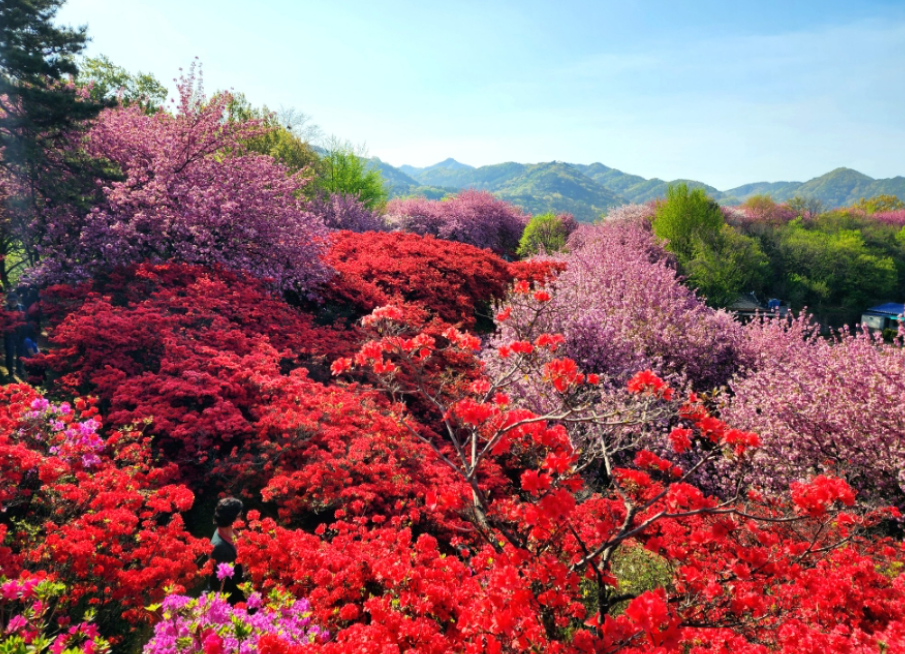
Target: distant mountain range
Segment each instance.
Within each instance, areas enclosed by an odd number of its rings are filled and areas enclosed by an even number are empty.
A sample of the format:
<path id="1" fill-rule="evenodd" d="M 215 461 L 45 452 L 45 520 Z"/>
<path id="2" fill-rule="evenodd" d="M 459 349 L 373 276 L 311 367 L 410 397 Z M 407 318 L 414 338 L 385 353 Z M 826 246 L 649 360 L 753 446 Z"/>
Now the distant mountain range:
<path id="1" fill-rule="evenodd" d="M 423 169 L 406 165 L 396 168 L 374 157 L 370 162 L 380 170 L 389 187 L 391 197 L 418 195 L 437 198 L 468 188 L 488 190 L 500 198 L 518 205 L 533 214 L 551 211 L 572 213 L 579 221 L 593 221 L 609 208 L 631 202 L 641 203 L 664 196 L 669 184 L 684 182 L 691 188 L 703 188 L 714 200 L 727 205 L 738 204 L 756 194 L 767 194 L 777 201 L 784 201 L 796 196 L 818 199 L 828 207 L 849 206 L 861 198 L 884 194 L 894 195 L 905 201 L 905 177 L 875 179 L 849 168 L 839 168 L 806 182 L 758 182 L 723 191 L 694 180 L 675 180 L 647 179 L 596 163 L 588 165 L 559 162 L 528 164 L 511 162 L 475 168 L 451 158 Z"/>

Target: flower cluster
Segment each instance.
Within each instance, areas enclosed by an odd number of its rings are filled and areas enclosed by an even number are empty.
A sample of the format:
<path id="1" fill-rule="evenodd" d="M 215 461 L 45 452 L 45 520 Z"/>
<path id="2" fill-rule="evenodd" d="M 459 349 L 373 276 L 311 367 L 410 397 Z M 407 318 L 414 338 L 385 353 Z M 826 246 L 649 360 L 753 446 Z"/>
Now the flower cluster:
<path id="1" fill-rule="evenodd" d="M 312 622 L 310 604 L 304 599 L 294 599 L 286 594 L 274 593 L 265 601 L 259 593 L 251 593 L 245 607 L 231 607 L 224 596 L 217 594 L 206 594 L 197 599 L 178 594 L 170 594 L 160 604 L 149 607 L 161 617 L 155 626 L 153 636 L 142 650 L 144 654 L 300 654 L 311 651 L 307 646 L 328 642 L 330 634 Z"/>
<path id="2" fill-rule="evenodd" d="M 24 575 L 20 578 L 7 580 L 0 575 L 0 651 L 13 653 L 46 654 L 103 654 L 111 650 L 108 642 L 100 636 L 97 626 L 89 620 L 76 624 L 70 624 L 71 620 L 58 612 L 57 600 L 67 592 L 65 585 L 50 579 Z"/>

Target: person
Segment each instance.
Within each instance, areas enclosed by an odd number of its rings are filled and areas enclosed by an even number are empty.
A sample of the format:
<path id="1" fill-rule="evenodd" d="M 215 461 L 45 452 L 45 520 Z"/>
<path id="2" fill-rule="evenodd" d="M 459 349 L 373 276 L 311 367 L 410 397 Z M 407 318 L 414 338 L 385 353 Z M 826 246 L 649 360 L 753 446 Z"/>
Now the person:
<path id="1" fill-rule="evenodd" d="M 241 564 L 236 564 L 237 554 L 233 525 L 241 515 L 244 507 L 242 501 L 236 498 L 230 497 L 219 500 L 214 512 L 214 522 L 216 529 L 210 542 L 213 547 L 210 558 L 214 562 L 209 584 L 209 590 L 215 592 L 222 592 L 228 595 L 228 601 L 232 605 L 245 601 L 244 593 L 238 587 L 243 581 L 243 570 Z M 218 567 L 222 564 L 227 564 L 233 566 L 233 576 L 224 576 L 221 572 L 222 579 L 218 577 Z"/>
<path id="2" fill-rule="evenodd" d="M 10 292 L 6 298 L 6 304 L 4 308 L 7 313 L 7 322 L 9 326 L 3 333 L 5 356 L 5 361 L 8 377 L 13 378 L 15 374 L 23 376 L 21 357 L 25 354 L 23 343 L 25 312 L 15 292 Z"/>

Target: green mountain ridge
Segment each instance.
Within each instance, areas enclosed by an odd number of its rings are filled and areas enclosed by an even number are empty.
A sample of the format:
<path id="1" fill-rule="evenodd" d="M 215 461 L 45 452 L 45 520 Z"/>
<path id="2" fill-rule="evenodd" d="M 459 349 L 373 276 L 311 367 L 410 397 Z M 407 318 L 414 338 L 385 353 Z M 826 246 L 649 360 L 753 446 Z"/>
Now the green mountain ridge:
<path id="1" fill-rule="evenodd" d="M 549 211 L 571 213 L 580 221 L 593 221 L 608 209 L 629 202 L 643 203 L 665 196 L 669 184 L 685 183 L 691 188 L 702 188 L 716 201 L 726 205 L 736 205 L 757 194 L 767 194 L 777 201 L 786 201 L 796 196 L 819 200 L 829 207 L 850 206 L 861 198 L 884 194 L 894 195 L 905 201 L 905 177 L 899 176 L 887 179 L 875 179 L 849 168 L 838 168 L 806 182 L 755 182 L 723 191 L 695 180 L 680 179 L 667 181 L 656 178 L 648 179 L 612 168 L 598 162 L 590 164 L 573 164 L 559 161 L 531 164 L 508 162 L 475 168 L 451 158 L 424 168 L 405 166 L 395 168 L 375 158 L 391 189 L 391 197 L 421 194 L 436 197 L 468 188 L 486 190 L 535 214 Z"/>

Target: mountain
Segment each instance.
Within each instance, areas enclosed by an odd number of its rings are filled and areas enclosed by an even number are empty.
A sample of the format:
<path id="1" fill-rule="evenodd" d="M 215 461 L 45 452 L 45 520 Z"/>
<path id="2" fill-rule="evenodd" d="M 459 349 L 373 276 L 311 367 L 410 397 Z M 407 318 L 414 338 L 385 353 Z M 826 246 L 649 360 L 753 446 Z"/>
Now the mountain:
<path id="1" fill-rule="evenodd" d="M 609 209 L 626 203 L 625 199 L 597 182 L 582 174 L 576 166 L 561 162 L 552 162 L 525 166 L 522 171 L 488 189 L 500 198 L 519 206 L 532 214 L 551 212 L 558 213 L 572 213 L 578 221 L 591 222 L 597 219 Z"/>
<path id="2" fill-rule="evenodd" d="M 612 168 L 601 163 L 573 164 L 558 161 L 535 164 L 508 162 L 475 168 L 451 158 L 424 168 L 404 166 L 397 169 L 380 161 L 381 170 L 390 182 L 392 197 L 416 194 L 438 197 L 467 188 L 487 190 L 501 198 L 519 205 L 533 214 L 549 211 L 573 213 L 579 221 L 593 221 L 609 208 L 627 202 L 643 203 L 665 196 L 669 184 L 685 183 L 691 188 L 702 188 L 711 197 L 722 204 L 731 205 L 738 204 L 756 194 L 766 194 L 778 201 L 784 201 L 796 196 L 819 199 L 827 207 L 850 206 L 861 198 L 884 194 L 896 195 L 905 201 L 905 177 L 875 179 L 849 168 L 840 168 L 806 182 L 757 182 L 722 191 L 698 181 L 681 179 L 668 182 L 657 178 L 648 179 Z"/>
<path id="3" fill-rule="evenodd" d="M 474 170 L 473 166 L 459 162 L 452 158 L 447 159 L 434 165 L 423 168 L 417 168 L 406 164 L 398 168 L 408 175 L 414 176 L 437 169 L 456 170 Z"/>
<path id="4" fill-rule="evenodd" d="M 447 195 L 456 193 L 459 188 L 438 188 L 426 185 L 412 178 L 400 168 L 396 168 L 374 156 L 368 160 L 369 166 L 379 170 L 387 186 L 390 197 L 403 197 L 415 195 L 422 195 L 431 199 L 441 199 Z"/>

